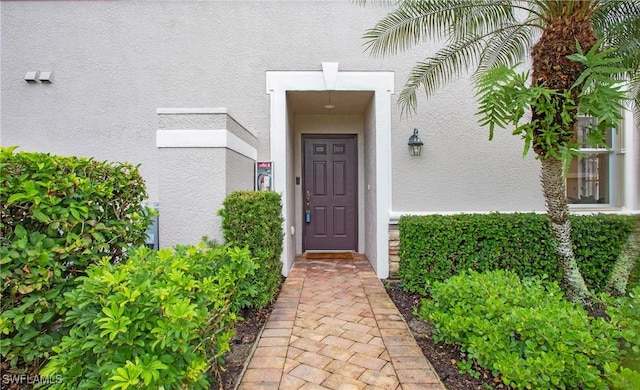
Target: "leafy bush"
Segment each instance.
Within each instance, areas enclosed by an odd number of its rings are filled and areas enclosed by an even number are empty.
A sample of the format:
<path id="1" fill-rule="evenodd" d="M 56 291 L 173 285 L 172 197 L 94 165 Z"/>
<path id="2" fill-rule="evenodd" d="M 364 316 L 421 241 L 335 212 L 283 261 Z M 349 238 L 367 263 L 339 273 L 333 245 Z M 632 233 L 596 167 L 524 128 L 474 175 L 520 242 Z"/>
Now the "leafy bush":
<path id="1" fill-rule="evenodd" d="M 621 256 L 624 247 L 640 220 L 639 216 L 601 215 L 594 216 L 576 216 L 572 218 L 572 236 L 574 248 L 579 266 L 590 288 L 598 292 L 605 291 L 616 261 Z"/>
<path id="2" fill-rule="evenodd" d="M 550 232 L 547 215 L 519 213 L 508 214 L 493 213 L 488 215 L 416 216 L 404 216 L 399 220 L 400 238 L 400 262 L 399 275 L 408 289 L 425 295 L 434 281 L 443 281 L 463 270 L 470 269 L 485 271 L 496 269 L 510 269 L 521 277 L 548 275 L 551 280 L 560 281 L 562 276 L 555 250 L 555 242 Z M 574 248 L 578 264 L 589 287 L 597 292 L 605 289 L 612 269 L 638 217 L 614 215 L 572 216 Z"/>
<path id="3" fill-rule="evenodd" d="M 39 153 L 15 153 L 15 147 L 0 149 L 0 169 L 3 175 L 0 190 L 1 219 L 0 224 L 0 259 L 2 283 L 2 312 L 0 316 L 0 329 L 3 335 L 0 345 L 3 360 L 7 359 L 12 367 L 27 365 L 38 366 L 41 358 L 46 357 L 64 329 L 58 329 L 58 320 L 63 317 L 68 308 L 63 301 L 63 293 L 76 286 L 75 277 L 84 274 L 87 267 L 105 257 L 117 260 L 123 259 L 127 247 L 143 244 L 149 219 L 141 202 L 146 198 L 145 184 L 136 167 L 129 164 L 115 164 L 74 157 L 62 157 Z"/>
<path id="4" fill-rule="evenodd" d="M 611 323 L 615 325 L 621 331 L 620 335 L 622 355 L 622 361 L 620 365 L 615 364 L 611 364 L 610 369 L 614 384 L 614 388 L 623 389 L 640 388 L 640 286 L 636 286 L 627 296 L 618 298 L 612 302 L 610 301 L 607 309 L 607 313 L 611 319 Z"/>
<path id="5" fill-rule="evenodd" d="M 222 354 L 229 350 L 229 343 L 234 331 L 237 311 L 243 302 L 254 290 L 247 278 L 256 268 L 247 249 L 232 249 L 228 247 L 206 248 L 202 245 L 177 247 L 174 251 L 167 249 L 156 252 L 144 247 L 135 250 L 124 264 L 114 265 L 104 261 L 89 268 L 86 277 L 81 277 L 82 285 L 65 295 L 66 305 L 72 308 L 67 314 L 66 322 L 73 325 L 69 333 L 53 351 L 57 353 L 40 373 L 44 376 L 57 376 L 61 380 L 51 386 L 56 389 L 124 389 L 128 388 L 209 389 L 208 371 L 221 361 Z"/>
<path id="6" fill-rule="evenodd" d="M 638 282 L 638 276 L 640 276 L 640 217 L 636 221 L 636 226 L 634 230 L 629 236 L 625 243 L 619 256 L 611 272 L 607 286 L 606 291 L 617 296 L 621 296 L 626 295 L 626 292 L 632 290 L 636 286 L 640 286 Z"/>
<path id="7" fill-rule="evenodd" d="M 605 377 L 607 364 L 618 361 L 618 351 L 616 339 L 619 335 L 618 329 L 601 318 L 591 318 L 581 306 L 566 301 L 557 283 L 550 283 L 540 278 L 520 279 L 514 272 L 499 270 L 482 274 L 474 271 L 463 272 L 442 283 L 436 281 L 431 288 L 432 300 L 423 300 L 419 313 L 419 317 L 435 324 L 434 340 L 454 344 L 459 344 L 464 352 L 481 366 L 500 376 L 504 383 L 515 388 L 530 389 L 583 389 L 587 388 L 606 389 L 608 385 Z"/>
<path id="8" fill-rule="evenodd" d="M 282 226 L 283 220 L 281 214 L 281 196 L 275 192 L 267 191 L 235 191 L 226 198 L 219 213 L 223 218 L 222 223 L 224 238 L 227 242 L 240 247 L 247 246 L 258 263 L 259 267 L 252 279 L 252 283 L 258 288 L 258 294 L 251 300 L 250 305 L 257 308 L 263 307 L 273 299 L 279 288 L 282 278 L 282 264 L 280 260 L 284 235 Z"/>

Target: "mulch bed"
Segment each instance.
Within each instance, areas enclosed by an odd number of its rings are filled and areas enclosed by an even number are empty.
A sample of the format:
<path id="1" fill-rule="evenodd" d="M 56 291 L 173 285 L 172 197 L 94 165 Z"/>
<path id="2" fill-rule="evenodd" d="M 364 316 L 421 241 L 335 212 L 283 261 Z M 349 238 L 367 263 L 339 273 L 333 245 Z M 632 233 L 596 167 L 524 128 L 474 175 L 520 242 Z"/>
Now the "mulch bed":
<path id="1" fill-rule="evenodd" d="M 480 378 L 475 378 L 468 374 L 461 373 L 455 362 L 465 358 L 459 347 L 442 343 L 435 343 L 431 335 L 433 328 L 432 324 L 419 320 L 413 313 L 414 307 L 419 307 L 422 296 L 407 292 L 398 286 L 398 281 L 385 281 L 386 290 L 391 299 L 405 319 L 424 355 L 431 363 L 448 390 L 465 390 L 500 389 L 505 390 L 510 388 L 502 383 L 500 379 L 492 376 L 490 372 L 477 366 L 473 368 L 480 373 Z"/>
<path id="2" fill-rule="evenodd" d="M 222 390 L 233 389 L 243 373 L 244 365 L 247 364 L 257 338 L 264 326 L 275 304 L 275 301 L 260 310 L 253 309 L 245 311 L 241 314 L 243 321 L 238 322 L 235 327 L 236 332 L 231 342 L 231 351 L 225 355 L 224 359 L 223 368 L 218 374 L 216 379 L 210 386 L 210 390 Z"/>

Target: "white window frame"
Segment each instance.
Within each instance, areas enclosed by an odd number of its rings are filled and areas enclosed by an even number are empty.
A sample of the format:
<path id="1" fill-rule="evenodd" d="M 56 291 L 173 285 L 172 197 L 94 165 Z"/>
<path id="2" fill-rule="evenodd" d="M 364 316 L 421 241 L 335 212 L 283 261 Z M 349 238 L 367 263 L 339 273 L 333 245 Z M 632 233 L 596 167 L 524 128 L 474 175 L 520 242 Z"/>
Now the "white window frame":
<path id="1" fill-rule="evenodd" d="M 608 173 L 607 203 L 569 203 L 569 207 L 576 210 L 595 209 L 605 210 L 608 209 L 620 209 L 623 205 L 623 188 L 622 184 L 624 179 L 624 156 L 625 152 L 624 148 L 625 134 L 622 124 L 616 132 L 616 129 L 611 129 L 608 135 L 610 139 L 610 144 L 609 148 L 604 148 L 600 147 L 596 148 L 589 147 L 579 148 L 579 151 L 586 157 L 591 154 L 608 155 Z M 582 164 L 578 164 L 578 176 L 582 171 Z M 588 119 L 588 116 L 578 116 L 578 121 L 582 119 Z M 580 129 L 575 130 L 580 132 Z M 578 159 L 578 157 L 573 158 Z"/>

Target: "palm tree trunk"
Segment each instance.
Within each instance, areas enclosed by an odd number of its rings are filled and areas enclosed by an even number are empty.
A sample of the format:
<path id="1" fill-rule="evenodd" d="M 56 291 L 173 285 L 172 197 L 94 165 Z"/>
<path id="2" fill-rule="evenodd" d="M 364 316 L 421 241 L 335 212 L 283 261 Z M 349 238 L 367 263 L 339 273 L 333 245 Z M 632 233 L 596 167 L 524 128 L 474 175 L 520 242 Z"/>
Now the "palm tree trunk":
<path id="1" fill-rule="evenodd" d="M 569 210 L 566 197 L 566 185 L 563 173 L 564 165 L 562 161 L 551 156 L 547 158 L 540 156 L 540 160 L 542 164 L 541 180 L 546 201 L 547 213 L 550 219 L 552 233 L 557 242 L 556 252 L 560 260 L 567 298 L 574 302 L 585 303 L 590 293 L 579 269 L 574 255 L 571 237 L 571 221 L 569 217 Z"/>
<path id="2" fill-rule="evenodd" d="M 541 85 L 560 91 L 569 91 L 584 69 L 582 65 L 569 60 L 567 56 L 576 52 L 576 39 L 586 53 L 595 44 L 596 38 L 586 12 L 581 12 L 581 7 L 589 7 L 589 2 L 549 2 L 555 17 L 547 22 L 540 40 L 532 48 L 533 85 Z M 564 288 L 568 299 L 583 304 L 588 304 L 589 291 L 576 262 L 571 239 L 571 224 L 566 196 L 566 184 L 564 174 L 564 161 L 550 153 L 549 148 L 557 150 L 571 141 L 574 130 L 570 124 L 559 137 L 557 145 L 550 147 L 543 142 L 534 139 L 533 148 L 542 164 L 541 177 L 548 215 L 550 219 L 551 231 L 557 242 L 556 250 L 563 273 Z M 538 113 L 533 112 L 533 118 L 537 119 Z M 541 131 L 535 137 L 544 136 Z M 562 123 L 561 118 L 557 118 L 558 123 Z"/>

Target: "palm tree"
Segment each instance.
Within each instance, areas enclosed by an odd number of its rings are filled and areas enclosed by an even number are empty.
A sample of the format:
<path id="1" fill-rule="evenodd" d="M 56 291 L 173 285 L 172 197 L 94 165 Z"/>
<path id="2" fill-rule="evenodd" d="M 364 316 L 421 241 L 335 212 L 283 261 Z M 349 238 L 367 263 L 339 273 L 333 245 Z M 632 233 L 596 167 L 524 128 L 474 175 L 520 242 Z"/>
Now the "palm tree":
<path id="1" fill-rule="evenodd" d="M 580 97 L 574 85 L 586 68 L 584 64 L 568 59 L 580 47 L 586 53 L 600 42 L 596 49 L 608 50 L 622 62 L 625 71 L 618 76 L 628 79 L 629 91 L 635 100 L 636 114 L 640 111 L 640 0 L 401 0 L 394 1 L 396 8 L 365 33 L 366 47 L 374 55 L 391 55 L 427 41 L 444 40 L 445 46 L 434 55 L 415 65 L 397 100 L 403 113 L 414 112 L 417 106 L 417 91 L 422 88 L 428 96 L 448 82 L 468 72 L 473 72 L 479 78 L 499 66 L 513 67 L 530 59 L 532 67 L 531 85 L 544 87 L 558 92 L 556 99 L 567 99 L 555 104 L 577 103 Z M 589 292 L 576 263 L 570 236 L 571 232 L 564 174 L 564 162 L 558 151 L 570 145 L 575 134 L 574 127 L 577 111 L 572 109 L 569 122 L 557 117 L 558 131 L 552 143 L 542 139 L 545 132 L 534 130 L 531 142 L 533 150 L 541 162 L 541 180 L 552 231 L 557 241 L 556 250 L 560 258 L 568 298 L 583 302 Z M 542 115 L 534 107 L 531 117 L 532 124 Z"/>

